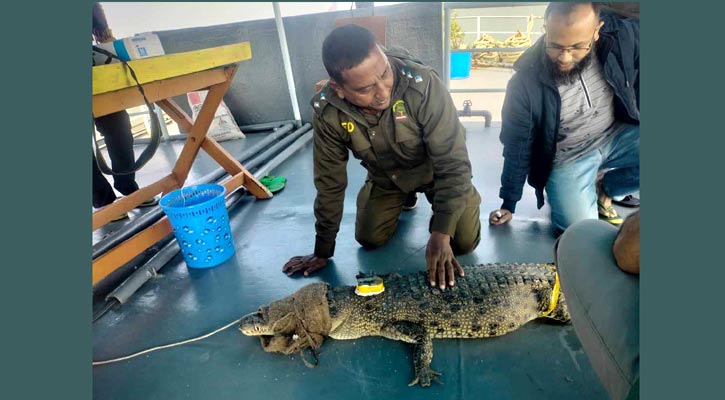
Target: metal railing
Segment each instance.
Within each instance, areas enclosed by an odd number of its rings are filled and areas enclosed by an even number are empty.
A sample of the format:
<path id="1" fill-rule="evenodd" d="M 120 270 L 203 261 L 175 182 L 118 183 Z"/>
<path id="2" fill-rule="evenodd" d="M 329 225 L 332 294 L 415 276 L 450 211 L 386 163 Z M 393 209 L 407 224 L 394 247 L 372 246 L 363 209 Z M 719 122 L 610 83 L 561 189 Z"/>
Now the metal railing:
<path id="1" fill-rule="evenodd" d="M 505 92 L 505 88 L 481 88 L 459 89 L 450 89 L 450 54 L 464 52 L 476 53 L 487 52 L 512 52 L 526 50 L 528 47 L 485 48 L 475 49 L 450 49 L 451 15 L 451 10 L 460 9 L 501 7 L 524 6 L 540 6 L 549 4 L 545 2 L 458 2 L 443 2 L 444 34 L 443 42 L 444 48 L 443 73 L 445 77 L 445 83 L 450 93 L 501 93 Z M 503 18 L 528 18 L 528 16 L 460 16 L 456 19 L 478 17 L 477 30 L 480 36 L 480 17 Z"/>
<path id="2" fill-rule="evenodd" d="M 481 30 L 481 18 L 496 19 L 520 19 L 527 20 L 531 16 L 521 15 L 486 15 L 482 16 L 478 15 L 479 16 L 459 16 L 455 17 L 459 20 L 476 18 L 476 31 L 463 31 L 464 35 L 468 35 L 475 34 L 475 41 L 483 34 L 505 34 L 510 35 L 515 34 L 520 31 L 493 31 Z M 531 34 L 534 35 L 542 35 L 543 32 L 532 31 Z M 543 19 L 543 17 L 539 16 L 533 16 L 534 19 Z"/>

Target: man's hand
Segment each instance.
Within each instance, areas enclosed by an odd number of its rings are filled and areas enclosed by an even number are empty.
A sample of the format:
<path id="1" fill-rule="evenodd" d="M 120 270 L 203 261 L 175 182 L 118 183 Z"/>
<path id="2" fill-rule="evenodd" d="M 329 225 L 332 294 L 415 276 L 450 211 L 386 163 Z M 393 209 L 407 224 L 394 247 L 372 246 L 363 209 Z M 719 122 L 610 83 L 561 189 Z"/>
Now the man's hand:
<path id="1" fill-rule="evenodd" d="M 283 267 L 283 272 L 290 276 L 300 271 L 304 271 L 304 277 L 325 267 L 328 263 L 328 259 L 315 256 L 314 254 L 305 256 L 296 256 L 291 258 Z"/>
<path id="2" fill-rule="evenodd" d="M 454 256 L 450 243 L 450 236 L 439 232 L 432 232 L 426 248 L 426 256 L 427 266 L 431 286 L 436 286 L 436 282 L 441 290 L 445 290 L 447 280 L 449 286 L 453 287 L 455 283 L 454 272 L 457 271 L 460 276 L 464 276 L 464 271 Z"/>
<path id="3" fill-rule="evenodd" d="M 509 210 L 503 209 L 498 209 L 491 212 L 489 216 L 489 223 L 492 225 L 500 225 L 506 223 L 512 219 L 512 214 Z"/>

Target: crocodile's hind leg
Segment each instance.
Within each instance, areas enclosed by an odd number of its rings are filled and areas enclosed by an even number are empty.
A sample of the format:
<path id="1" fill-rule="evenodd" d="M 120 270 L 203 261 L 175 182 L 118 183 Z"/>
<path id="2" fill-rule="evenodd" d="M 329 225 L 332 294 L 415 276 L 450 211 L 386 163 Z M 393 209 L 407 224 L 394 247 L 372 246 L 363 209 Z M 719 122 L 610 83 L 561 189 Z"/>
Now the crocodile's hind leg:
<path id="1" fill-rule="evenodd" d="M 387 338 L 414 344 L 414 361 L 415 379 L 409 383 L 409 387 L 418 384 L 424 387 L 430 386 L 432 380 L 442 385 L 442 382 L 437 378 L 441 373 L 433 370 L 429 367 L 433 356 L 433 348 L 432 337 L 422 325 L 404 321 L 387 324 L 382 327 L 381 334 Z"/>

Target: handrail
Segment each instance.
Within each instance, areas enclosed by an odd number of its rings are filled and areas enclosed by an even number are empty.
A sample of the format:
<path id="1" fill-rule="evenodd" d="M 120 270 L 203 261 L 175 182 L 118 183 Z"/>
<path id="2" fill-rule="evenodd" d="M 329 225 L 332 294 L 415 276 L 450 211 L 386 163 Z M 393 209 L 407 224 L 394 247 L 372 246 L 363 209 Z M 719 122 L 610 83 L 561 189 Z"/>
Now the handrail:
<path id="1" fill-rule="evenodd" d="M 450 93 L 504 93 L 506 88 L 482 88 L 450 89 L 450 57 L 451 53 L 463 53 L 502 52 L 525 51 L 528 47 L 493 48 L 450 49 L 451 10 L 456 9 L 486 8 L 520 6 L 543 6 L 549 4 L 545 2 L 442 2 L 443 11 L 444 27 L 443 44 L 444 48 L 443 55 L 444 56 L 443 65 L 444 82 Z M 531 16 L 457 16 L 456 19 L 471 18 L 476 17 L 479 22 L 481 18 L 528 18 Z M 544 17 L 534 16 L 538 20 Z M 481 33 L 479 24 L 479 35 Z"/>

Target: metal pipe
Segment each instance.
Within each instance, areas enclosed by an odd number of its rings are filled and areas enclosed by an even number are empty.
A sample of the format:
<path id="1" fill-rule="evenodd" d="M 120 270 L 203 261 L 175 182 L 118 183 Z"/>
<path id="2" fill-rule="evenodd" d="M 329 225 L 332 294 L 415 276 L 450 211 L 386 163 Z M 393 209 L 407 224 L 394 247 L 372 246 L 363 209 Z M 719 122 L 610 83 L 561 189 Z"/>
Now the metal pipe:
<path id="1" fill-rule="evenodd" d="M 268 175 L 271 171 L 304 146 L 312 139 L 314 131 L 310 130 L 300 137 L 293 143 L 264 165 L 253 174 L 259 178 Z"/>
<path id="2" fill-rule="evenodd" d="M 282 20 L 278 2 L 273 2 L 273 6 L 275 18 L 280 44 L 285 72 L 287 80 L 289 92 L 293 110 L 295 120 L 301 120 L 300 112 L 297 100 L 296 92 L 287 43 L 284 27 Z"/>
<path id="3" fill-rule="evenodd" d="M 96 243 L 92 248 L 92 259 L 95 259 L 126 240 L 150 226 L 163 216 L 163 211 L 159 208 L 155 208 L 138 218 L 126 224 L 112 235 L 107 238 Z M 277 130 L 271 133 L 261 141 L 242 153 L 238 158 L 239 163 L 244 164 L 260 151 L 276 140 L 287 135 L 292 128 L 292 124 L 288 124 Z M 212 182 L 221 178 L 226 174 L 225 168 L 219 167 L 210 173 L 194 181 L 189 185 Z M 304 132 L 302 127 L 294 132 Z"/>
<path id="4" fill-rule="evenodd" d="M 527 19 L 530 17 L 527 15 L 479 15 L 477 16 L 458 16 L 457 19 L 467 19 L 476 18 L 480 20 L 480 18 L 489 18 L 493 19 L 500 18 L 507 18 L 509 19 L 514 18 L 523 19 Z M 535 19 L 543 19 L 543 17 L 538 16 L 534 16 Z M 481 32 L 485 33 L 488 31 L 483 31 Z M 516 33 L 515 31 L 510 33 Z M 480 7 L 475 7 L 478 8 Z M 469 32 L 472 33 L 474 32 Z"/>
<path id="5" fill-rule="evenodd" d="M 279 152 L 286 146 L 287 146 L 303 134 L 309 130 L 311 130 L 311 125 L 307 122 L 303 127 L 288 135 L 262 153 L 246 163 L 245 166 L 249 171 L 260 165 Z"/>
<path id="6" fill-rule="evenodd" d="M 180 249 L 178 243 L 172 240 L 158 252 L 146 263 L 134 272 L 106 297 L 106 301 L 116 299 L 120 304 L 124 304 L 132 294 L 136 291 L 147 281 L 151 278 L 157 276 L 157 271 L 179 252 Z"/>
<path id="7" fill-rule="evenodd" d="M 246 162 L 256 154 L 273 142 L 289 134 L 293 127 L 293 124 L 287 124 L 282 127 L 269 133 L 267 137 L 243 152 L 238 158 L 241 164 L 242 163 Z M 225 171 L 222 167 L 221 171 Z M 244 162 L 240 161 L 244 159 Z"/>
<path id="8" fill-rule="evenodd" d="M 467 113 L 463 111 L 458 111 L 458 116 L 481 116 L 485 118 L 485 122 L 484 125 L 485 127 L 489 127 L 491 126 L 492 116 L 491 112 L 487 110 L 473 110 L 469 112 L 471 113 Z"/>
<path id="9" fill-rule="evenodd" d="M 161 141 L 165 141 L 169 139 L 169 135 L 166 124 L 163 114 L 163 112 L 159 106 L 153 103 L 155 116 L 158 119 L 160 127 L 162 138 L 161 136 Z"/>
<path id="10" fill-rule="evenodd" d="M 270 122 L 241 126 L 238 127 L 244 132 L 252 132 L 269 130 L 274 129 L 287 124 L 293 124 L 297 125 L 300 121 L 292 120 L 283 120 L 285 121 Z"/>
<path id="11" fill-rule="evenodd" d="M 189 135 L 185 134 L 169 135 L 167 134 L 166 139 L 165 137 L 164 141 L 183 141 L 187 139 Z M 150 138 L 146 137 L 142 138 L 138 138 L 134 140 L 134 145 L 141 144 L 146 144 L 150 142 Z"/>
<path id="12" fill-rule="evenodd" d="M 499 47 L 495 48 L 482 48 L 460 49 L 451 49 L 450 52 L 453 53 L 463 53 L 468 52 L 472 53 L 493 52 L 507 52 L 524 51 L 530 48 L 528 47 Z"/>

